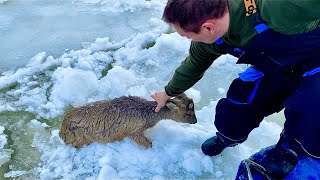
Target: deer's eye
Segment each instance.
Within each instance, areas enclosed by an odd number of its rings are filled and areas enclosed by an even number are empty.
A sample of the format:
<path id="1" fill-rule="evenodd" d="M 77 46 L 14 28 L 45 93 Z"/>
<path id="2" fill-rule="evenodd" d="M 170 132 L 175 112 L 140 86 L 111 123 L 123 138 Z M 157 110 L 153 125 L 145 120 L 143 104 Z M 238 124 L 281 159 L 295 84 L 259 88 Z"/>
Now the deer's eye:
<path id="1" fill-rule="evenodd" d="M 189 109 L 193 109 L 194 105 L 195 104 L 191 103 L 189 105 Z"/>

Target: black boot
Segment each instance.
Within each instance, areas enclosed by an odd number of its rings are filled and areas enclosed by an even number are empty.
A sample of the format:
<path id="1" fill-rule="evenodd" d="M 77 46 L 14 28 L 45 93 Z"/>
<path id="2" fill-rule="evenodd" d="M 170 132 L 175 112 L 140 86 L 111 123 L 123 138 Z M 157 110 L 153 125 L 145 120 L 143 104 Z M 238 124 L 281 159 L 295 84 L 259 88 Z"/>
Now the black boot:
<path id="1" fill-rule="evenodd" d="M 218 155 L 227 147 L 232 147 L 237 145 L 238 144 L 244 142 L 242 141 L 235 141 L 228 139 L 224 137 L 218 132 L 217 131 L 216 136 L 215 136 L 208 139 L 202 144 L 202 147 L 201 147 L 204 154 L 210 156 L 214 156 Z"/>
<path id="2" fill-rule="evenodd" d="M 287 175 L 294 169 L 298 162 L 298 157 L 294 150 L 288 149 L 279 148 L 275 147 L 276 148 L 271 149 L 269 153 L 267 154 L 265 158 L 261 163 L 261 164 L 266 170 L 272 176 L 278 179 L 282 179 L 283 178 Z"/>
<path id="3" fill-rule="evenodd" d="M 291 140 L 286 137 L 284 133 L 282 133 L 280 139 L 276 145 L 277 146 L 272 147 L 268 153 L 266 153 L 263 159 L 260 163 L 266 170 L 271 176 L 277 179 L 281 179 L 285 177 L 287 175 L 294 169 L 298 162 L 298 156 L 295 150 L 291 145 Z"/>
<path id="4" fill-rule="evenodd" d="M 236 178 L 236 180 L 244 179 L 248 180 L 249 179 L 274 180 L 283 179 L 294 169 L 298 162 L 298 158 L 296 153 L 290 149 L 284 149 L 283 146 L 276 146 L 274 145 L 263 149 L 251 156 L 249 159 L 243 160 L 239 166 L 238 172 Z"/>
<path id="5" fill-rule="evenodd" d="M 298 154 L 300 154 L 307 157 L 311 157 L 316 159 L 320 159 L 320 153 L 312 153 L 306 150 L 303 146 L 301 142 L 300 142 L 295 138 L 288 135 L 284 129 L 281 134 L 279 142 L 278 141 L 277 146 L 282 146 L 284 148 L 289 149 L 287 148 L 292 149 Z"/>

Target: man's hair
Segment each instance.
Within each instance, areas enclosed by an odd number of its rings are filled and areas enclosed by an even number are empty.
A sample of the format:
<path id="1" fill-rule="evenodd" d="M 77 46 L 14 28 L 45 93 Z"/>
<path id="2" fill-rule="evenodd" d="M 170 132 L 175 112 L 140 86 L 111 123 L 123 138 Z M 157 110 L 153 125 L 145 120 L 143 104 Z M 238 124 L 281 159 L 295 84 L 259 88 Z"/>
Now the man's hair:
<path id="1" fill-rule="evenodd" d="M 199 33 L 201 25 L 208 19 L 218 19 L 222 18 L 228 9 L 228 0 L 168 0 L 167 4 L 164 10 L 162 19 L 166 22 L 170 24 L 176 24 L 180 26 L 184 31 L 190 32 Z"/>

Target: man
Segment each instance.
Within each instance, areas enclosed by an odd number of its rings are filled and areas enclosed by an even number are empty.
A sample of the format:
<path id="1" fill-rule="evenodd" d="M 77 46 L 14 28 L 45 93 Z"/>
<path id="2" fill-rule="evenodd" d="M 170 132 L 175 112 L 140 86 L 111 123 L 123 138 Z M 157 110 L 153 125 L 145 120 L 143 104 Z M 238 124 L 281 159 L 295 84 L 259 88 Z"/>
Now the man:
<path id="1" fill-rule="evenodd" d="M 279 141 L 269 154 L 267 160 L 259 163 L 267 169 L 273 177 L 283 177 L 291 171 L 297 163 L 297 152 L 315 158 L 320 158 L 320 36 L 320 4 L 319 0 L 207 0 L 168 0 L 163 15 L 163 19 L 175 28 L 180 35 L 191 39 L 190 54 L 176 70 L 174 76 L 165 88 L 165 92 L 159 92 L 152 95 L 158 104 L 155 111 L 159 112 L 169 98 L 182 93 L 201 79 L 204 73 L 220 55 L 229 53 L 239 57 L 238 63 L 248 64 L 252 65 L 236 79 L 230 85 L 226 98 L 221 98 L 216 107 L 215 125 L 218 131 L 215 136 L 205 141 L 202 146 L 203 153 L 210 156 L 215 156 L 219 154 L 227 147 L 234 146 L 245 141 L 252 130 L 258 126 L 264 117 L 284 109 L 286 120 L 283 132 Z"/>

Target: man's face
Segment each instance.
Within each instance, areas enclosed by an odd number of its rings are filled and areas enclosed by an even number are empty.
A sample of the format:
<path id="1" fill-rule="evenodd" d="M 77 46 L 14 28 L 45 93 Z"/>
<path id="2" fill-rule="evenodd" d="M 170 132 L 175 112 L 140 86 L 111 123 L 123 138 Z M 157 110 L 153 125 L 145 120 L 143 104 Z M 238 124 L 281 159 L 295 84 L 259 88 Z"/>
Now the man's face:
<path id="1" fill-rule="evenodd" d="M 214 37 L 214 34 L 213 34 L 208 30 L 205 28 L 201 27 L 200 31 L 199 33 L 189 32 L 186 31 L 182 29 L 179 25 L 173 24 L 173 26 L 178 33 L 182 36 L 192 40 L 196 42 L 201 42 L 205 43 L 210 44 L 216 41 L 217 38 Z"/>

